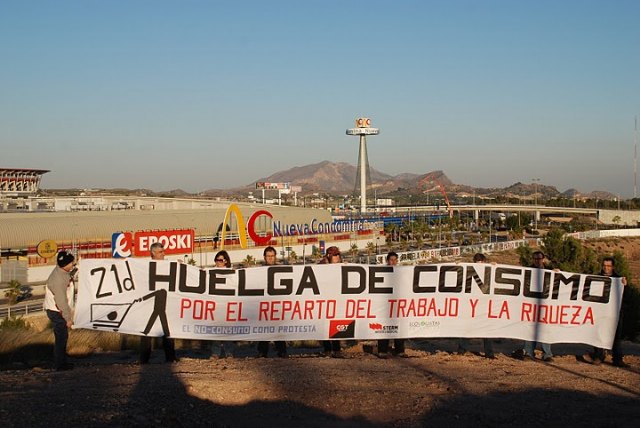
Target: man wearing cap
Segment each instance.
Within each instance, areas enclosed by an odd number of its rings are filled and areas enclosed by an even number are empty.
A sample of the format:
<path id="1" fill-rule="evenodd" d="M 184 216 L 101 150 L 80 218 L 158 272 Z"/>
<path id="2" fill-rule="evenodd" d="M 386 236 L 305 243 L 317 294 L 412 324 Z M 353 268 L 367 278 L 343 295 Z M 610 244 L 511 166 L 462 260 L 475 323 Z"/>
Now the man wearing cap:
<path id="1" fill-rule="evenodd" d="M 73 315 L 71 307 L 74 295 L 74 288 L 72 285 L 72 276 L 71 272 L 74 268 L 75 264 L 73 255 L 66 251 L 62 251 L 57 254 L 56 261 L 57 265 L 50 275 L 47 281 L 45 293 L 44 305 L 48 318 L 52 321 L 55 339 L 54 354 L 54 363 L 55 369 L 59 371 L 72 369 L 73 365 L 67 362 L 67 357 L 66 350 L 68 338 L 68 330 L 73 324 Z"/>

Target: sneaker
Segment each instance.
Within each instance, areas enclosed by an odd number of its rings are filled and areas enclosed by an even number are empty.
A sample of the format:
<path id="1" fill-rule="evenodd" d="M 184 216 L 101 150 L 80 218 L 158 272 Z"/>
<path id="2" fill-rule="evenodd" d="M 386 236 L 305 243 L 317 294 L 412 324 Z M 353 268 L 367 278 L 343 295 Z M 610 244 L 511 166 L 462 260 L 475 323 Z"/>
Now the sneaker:
<path id="1" fill-rule="evenodd" d="M 334 351 L 331 355 L 332 358 L 344 358 L 344 353 L 343 355 L 342 351 Z"/>
<path id="2" fill-rule="evenodd" d="M 545 362 L 552 362 L 554 361 L 552 356 L 544 356 L 542 360 Z"/>
<path id="3" fill-rule="evenodd" d="M 385 352 L 379 352 L 377 356 L 378 356 L 378 358 L 382 359 L 386 359 L 390 358 L 389 354 Z"/>

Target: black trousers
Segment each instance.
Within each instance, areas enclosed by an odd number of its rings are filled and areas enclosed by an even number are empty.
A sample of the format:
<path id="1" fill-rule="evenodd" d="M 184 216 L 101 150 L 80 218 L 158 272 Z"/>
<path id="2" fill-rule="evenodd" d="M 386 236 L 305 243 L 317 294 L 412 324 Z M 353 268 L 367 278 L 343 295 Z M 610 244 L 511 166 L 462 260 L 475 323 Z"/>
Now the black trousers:
<path id="1" fill-rule="evenodd" d="M 396 354 L 405 353 L 405 339 L 394 339 L 394 351 Z M 378 342 L 378 353 L 389 353 L 389 345 L 390 339 L 379 339 Z"/>
<path id="2" fill-rule="evenodd" d="M 66 320 L 62 317 L 61 313 L 53 310 L 47 310 L 46 312 L 53 325 L 54 336 L 55 340 L 54 349 L 54 365 L 56 369 L 64 367 L 67 363 L 67 357 L 66 350 L 68 339 L 68 329 L 66 324 Z"/>
<path id="3" fill-rule="evenodd" d="M 274 341 L 275 348 L 278 356 L 282 356 L 286 355 L 287 351 L 287 346 L 285 341 Z M 260 356 L 267 356 L 269 349 L 269 341 L 259 341 L 257 345 L 257 349 Z"/>
<path id="4" fill-rule="evenodd" d="M 340 340 L 334 340 L 332 341 L 328 340 L 324 340 L 326 341 L 322 341 L 322 344 L 325 352 L 340 352 L 341 350 L 341 344 Z"/>
<path id="5" fill-rule="evenodd" d="M 621 310 L 619 317 L 619 320 L 617 326 L 611 352 L 612 354 L 612 359 L 614 363 L 618 363 L 622 362 L 624 357 L 621 346 L 622 342 L 622 336 L 623 314 Z M 593 356 L 594 359 L 598 359 L 604 361 L 606 353 L 606 350 L 603 348 L 594 347 Z"/>
<path id="6" fill-rule="evenodd" d="M 152 342 L 153 338 L 146 336 L 142 336 L 140 342 L 140 354 L 139 358 L 141 363 L 145 364 L 149 362 L 151 356 L 152 346 Z M 174 340 L 163 335 L 162 340 L 162 345 L 165 355 L 165 362 L 171 362 L 176 361 L 175 344 Z"/>

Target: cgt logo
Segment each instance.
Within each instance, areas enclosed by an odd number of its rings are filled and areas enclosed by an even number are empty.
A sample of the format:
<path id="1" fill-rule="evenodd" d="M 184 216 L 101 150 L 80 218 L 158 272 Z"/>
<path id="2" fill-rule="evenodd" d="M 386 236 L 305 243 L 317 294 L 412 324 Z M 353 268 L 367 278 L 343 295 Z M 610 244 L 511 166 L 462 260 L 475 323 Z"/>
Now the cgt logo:
<path id="1" fill-rule="evenodd" d="M 348 338 L 355 338 L 355 320 L 331 320 L 329 328 L 329 338 L 343 339 Z"/>
<path id="2" fill-rule="evenodd" d="M 131 232 L 118 232 L 112 234 L 112 258 L 123 258 L 130 257 L 132 254 L 133 241 Z"/>

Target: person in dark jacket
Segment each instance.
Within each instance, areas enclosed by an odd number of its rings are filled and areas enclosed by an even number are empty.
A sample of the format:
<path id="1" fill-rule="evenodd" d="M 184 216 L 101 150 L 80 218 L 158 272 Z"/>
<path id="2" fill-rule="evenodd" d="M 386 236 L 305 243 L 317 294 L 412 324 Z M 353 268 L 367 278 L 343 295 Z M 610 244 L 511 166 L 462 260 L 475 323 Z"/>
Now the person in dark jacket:
<path id="1" fill-rule="evenodd" d="M 622 307 L 621 307 L 613 344 L 611 352 L 613 365 L 617 367 L 629 367 L 623 360 L 623 353 L 621 348 L 622 336 L 623 312 Z M 593 352 L 582 355 L 582 359 L 586 362 L 597 365 L 601 364 L 606 359 L 606 350 L 603 348 L 594 347 Z M 609 277 L 620 277 L 615 271 L 615 259 L 612 257 L 605 257 L 602 262 L 601 270 L 600 274 Z M 621 277 L 621 281 L 623 286 L 627 285 L 626 277 Z"/>

